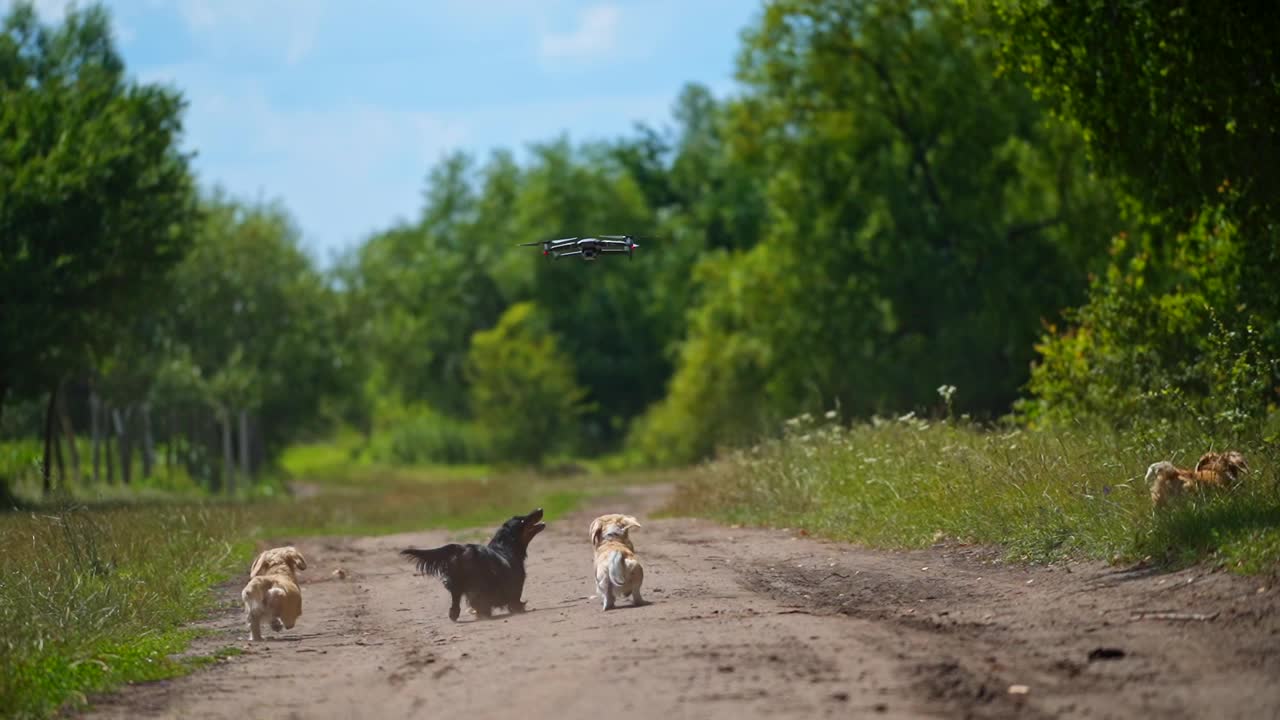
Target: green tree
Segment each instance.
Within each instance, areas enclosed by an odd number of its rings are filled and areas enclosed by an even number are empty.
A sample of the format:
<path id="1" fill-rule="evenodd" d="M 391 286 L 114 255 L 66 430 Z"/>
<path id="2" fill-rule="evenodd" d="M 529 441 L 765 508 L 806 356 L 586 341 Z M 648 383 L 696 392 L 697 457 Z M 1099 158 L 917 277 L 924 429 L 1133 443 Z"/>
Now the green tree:
<path id="1" fill-rule="evenodd" d="M 182 259 L 198 217 L 188 157 L 178 150 L 184 101 L 176 90 L 130 81 L 112 39 L 108 14 L 100 7 L 69 11 L 60 26 L 41 25 L 30 2 L 19 2 L 5 16 L 0 41 L 0 308 L 0 404 L 10 391 L 20 394 L 52 393 L 65 374 L 87 366 L 91 351 L 103 349 L 131 315 L 157 298 L 168 270 Z"/>
<path id="2" fill-rule="evenodd" d="M 356 329 L 365 350 L 373 356 L 371 390 L 374 398 L 390 394 L 405 404 L 425 403 L 445 414 L 461 417 L 467 414 L 467 394 L 463 372 L 471 333 L 494 324 L 505 304 L 500 290 L 488 268 L 494 257 L 495 230 L 478 227 L 477 213 L 494 211 L 479 204 L 472 186 L 471 160 L 465 155 L 448 156 L 430 172 L 421 222 L 400 225 L 375 234 L 363 245 L 342 272 L 355 316 L 364 319 Z"/>
<path id="3" fill-rule="evenodd" d="M 508 307 L 494 328 L 478 332 L 473 336 L 468 357 L 467 371 L 473 414 L 490 439 L 490 449 L 499 461 L 539 463 L 550 453 L 573 450 L 579 429 L 578 418 L 585 409 L 585 392 L 575 381 L 573 359 L 561 349 L 548 321 L 532 303 L 522 302 Z"/>
<path id="4" fill-rule="evenodd" d="M 852 415 L 893 412 L 932 404 L 936 386 L 957 385 L 960 411 L 993 415 L 1007 411 L 1025 381 L 1041 321 L 1084 296 L 1087 272 L 1118 225 L 1116 207 L 1088 167 L 1079 135 L 1044 113 L 1021 84 L 995 78 L 995 44 L 981 36 L 956 4 L 943 2 L 820 0 L 777 0 L 745 34 L 738 72 L 748 91 L 727 108 L 732 166 L 763 176 L 760 241 L 730 256 L 730 266 L 709 272 L 668 395 L 632 438 L 646 448 L 688 447 L 699 453 L 794 411 L 839 408 Z M 731 421 L 696 423 L 703 416 Z"/>
<path id="5" fill-rule="evenodd" d="M 551 261 L 526 247 L 525 263 L 532 268 L 533 286 L 529 298 L 542 308 L 577 368 L 579 382 L 588 391 L 594 410 L 584 418 L 588 452 L 600 452 L 616 443 L 629 420 L 660 395 L 668 369 L 661 333 L 662 318 L 650 311 L 663 254 L 672 251 L 671 242 L 661 238 L 642 246 L 633 262 L 620 257 L 585 265 L 575 257 Z M 640 185 L 607 142 L 575 147 L 562 138 L 534 146 L 514 211 L 521 241 L 599 234 L 653 235 L 655 216 Z"/>
<path id="6" fill-rule="evenodd" d="M 243 475 L 249 446 L 255 444 L 268 456 L 289 442 L 326 427 L 328 419 L 320 415 L 326 399 L 348 393 L 357 380 L 352 355 L 359 351 L 341 339 L 338 294 L 300 246 L 300 235 L 287 210 L 277 203 L 247 204 L 215 191 L 205 201 L 207 218 L 190 253 L 172 274 L 177 300 L 166 312 L 172 357 L 189 357 L 202 381 L 203 396 L 222 428 L 223 473 L 230 479 L 238 466 Z"/>
<path id="7" fill-rule="evenodd" d="M 1257 416 L 1276 398 L 1274 369 L 1264 362 L 1252 368 L 1250 381 L 1224 371 L 1221 338 L 1249 338 L 1256 351 L 1235 350 L 1237 356 L 1280 357 L 1280 171 L 1272 160 L 1280 150 L 1280 52 L 1274 40 L 1280 32 L 1280 15 L 1265 5 L 1214 6 L 1185 2 L 1127 3 L 1011 3 L 995 1 L 972 4 L 976 13 L 994 19 L 1005 70 L 1018 77 L 1082 131 L 1093 160 L 1125 190 L 1137 232 L 1114 239 L 1107 269 L 1092 286 L 1087 303 L 1044 337 L 1042 362 L 1033 376 L 1031 413 L 1071 415 L 1083 410 L 1126 422 L 1152 408 L 1151 400 L 1176 398 L 1179 411 L 1197 407 L 1210 417 L 1225 407 L 1251 407 Z M 1238 396 L 1248 386 L 1251 401 Z"/>
<path id="8" fill-rule="evenodd" d="M 1272 160 L 1280 150 L 1277 108 L 1280 101 L 1280 45 L 1280 15 L 1265 4 L 1216 5 L 1175 0 L 1145 3 L 1118 3 L 1093 0 L 1069 3 L 992 1 L 974 4 L 980 15 L 989 15 L 999 33 L 1004 71 L 1019 74 L 1037 94 L 1082 129 L 1095 161 L 1144 204 L 1149 212 L 1168 215 L 1180 224 L 1199 212 L 1206 198 L 1213 198 L 1224 181 L 1233 183 L 1253 222 L 1274 222 L 1280 207 L 1280 170 Z"/>

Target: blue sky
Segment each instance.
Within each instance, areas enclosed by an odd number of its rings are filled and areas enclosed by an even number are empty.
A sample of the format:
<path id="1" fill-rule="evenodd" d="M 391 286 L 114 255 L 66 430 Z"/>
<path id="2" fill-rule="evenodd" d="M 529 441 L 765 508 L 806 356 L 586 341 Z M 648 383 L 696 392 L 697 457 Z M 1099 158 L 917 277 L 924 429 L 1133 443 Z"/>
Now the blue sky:
<path id="1" fill-rule="evenodd" d="M 760 0 L 132 0 L 107 0 L 125 62 L 138 79 L 176 84 L 188 98 L 186 147 L 197 151 L 196 167 L 203 184 L 219 183 L 237 196 L 282 198 L 296 218 L 309 248 L 322 260 L 401 217 L 417 216 L 427 169 L 446 151 L 465 148 L 482 156 L 497 146 L 519 151 L 528 143 L 567 133 L 574 141 L 627 134 L 637 121 L 664 124 L 681 85 L 692 80 L 708 85 L 719 97 L 731 92 L 740 31 L 757 16 Z M 65 0 L 38 0 L 37 5 L 46 21 L 60 18 Z M 0 0 L 0 10 L 7 10 L 13 0 Z"/>

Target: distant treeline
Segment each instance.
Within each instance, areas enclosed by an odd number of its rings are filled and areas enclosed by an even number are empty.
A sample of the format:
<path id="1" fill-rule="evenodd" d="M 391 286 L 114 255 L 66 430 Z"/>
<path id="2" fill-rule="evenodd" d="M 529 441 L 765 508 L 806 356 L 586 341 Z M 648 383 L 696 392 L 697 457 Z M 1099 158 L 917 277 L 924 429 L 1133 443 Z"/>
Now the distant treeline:
<path id="1" fill-rule="evenodd" d="M 11 10 L 0 38 L 0 397 L 5 435 L 49 437 L 45 468 L 57 463 L 57 438 L 87 437 L 108 458 L 140 453 L 152 473 L 157 452 L 217 489 L 254 474 L 286 444 L 346 427 L 361 429 L 375 458 L 398 462 L 540 461 L 549 456 L 619 454 L 638 463 L 684 463 L 760 436 L 797 413 L 834 411 L 846 418 L 938 408 L 945 400 L 953 412 L 1042 424 L 1087 416 L 1120 425 L 1176 412 L 1239 429 L 1262 418 L 1276 399 L 1280 330 L 1280 231 L 1275 108 L 1280 106 L 1276 13 L 1244 7 L 1211 13 L 1191 5 L 775 0 L 745 30 L 738 59 L 739 94 L 721 98 L 694 84 L 675 97 L 671 121 L 610 140 L 574 144 L 560 137 L 533 146 L 525 163 L 501 149 L 482 159 L 453 153 L 430 170 L 418 219 L 379 230 L 329 268 L 308 257 L 286 209 L 201 191 L 178 145 L 183 107 L 180 91 L 127 81 L 101 8 L 71 12 L 58 27 L 41 26 L 24 3 Z M 551 261 L 517 243 L 598 232 L 646 235 L 634 260 Z"/>

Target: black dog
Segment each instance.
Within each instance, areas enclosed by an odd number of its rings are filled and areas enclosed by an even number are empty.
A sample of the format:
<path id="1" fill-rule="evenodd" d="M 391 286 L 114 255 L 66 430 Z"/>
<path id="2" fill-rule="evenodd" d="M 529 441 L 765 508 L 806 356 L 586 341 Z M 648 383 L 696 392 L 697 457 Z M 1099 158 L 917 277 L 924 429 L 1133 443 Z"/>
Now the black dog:
<path id="1" fill-rule="evenodd" d="M 524 565 L 529 543 L 546 526 L 541 521 L 544 511 L 539 508 L 527 515 L 512 517 L 501 526 L 487 545 L 451 543 L 434 549 L 403 549 L 400 554 L 413 558 L 420 572 L 440 577 L 451 596 L 450 619 L 456 621 L 460 614 L 460 599 L 464 594 L 479 618 L 491 617 L 493 608 L 507 607 L 511 613 L 523 612 L 526 606 L 521 597 L 526 576 Z"/>

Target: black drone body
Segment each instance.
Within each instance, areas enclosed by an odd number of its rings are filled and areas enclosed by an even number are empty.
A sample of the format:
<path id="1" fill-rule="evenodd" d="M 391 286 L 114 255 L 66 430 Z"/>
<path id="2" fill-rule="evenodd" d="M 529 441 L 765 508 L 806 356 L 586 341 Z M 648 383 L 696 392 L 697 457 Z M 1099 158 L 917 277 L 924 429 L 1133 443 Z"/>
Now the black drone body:
<path id="1" fill-rule="evenodd" d="M 542 245 L 543 255 L 554 260 L 568 256 L 579 256 L 585 261 L 593 261 L 607 254 L 625 254 L 633 258 L 634 250 L 639 247 L 632 235 L 603 235 L 599 236 L 573 237 L 520 244 L 523 246 Z"/>

